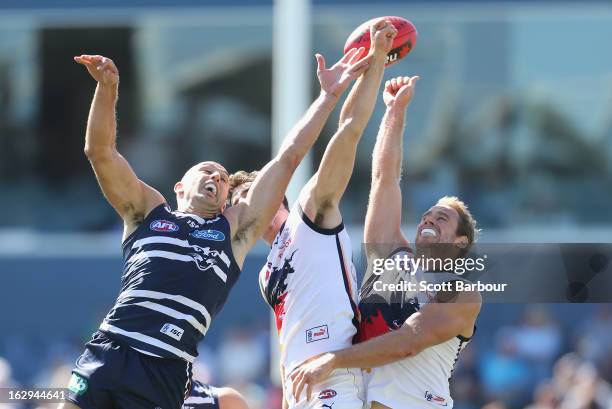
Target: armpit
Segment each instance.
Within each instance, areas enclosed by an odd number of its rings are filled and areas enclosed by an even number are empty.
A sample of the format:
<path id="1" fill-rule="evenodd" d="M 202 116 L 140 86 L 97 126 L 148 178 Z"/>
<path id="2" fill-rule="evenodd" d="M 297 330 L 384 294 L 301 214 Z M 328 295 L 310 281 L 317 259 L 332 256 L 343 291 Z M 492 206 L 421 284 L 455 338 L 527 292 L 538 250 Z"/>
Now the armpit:
<path id="1" fill-rule="evenodd" d="M 248 241 L 250 231 L 255 227 L 257 219 L 253 218 L 240 223 L 238 228 L 234 235 L 234 241 L 240 242 L 244 242 Z"/>

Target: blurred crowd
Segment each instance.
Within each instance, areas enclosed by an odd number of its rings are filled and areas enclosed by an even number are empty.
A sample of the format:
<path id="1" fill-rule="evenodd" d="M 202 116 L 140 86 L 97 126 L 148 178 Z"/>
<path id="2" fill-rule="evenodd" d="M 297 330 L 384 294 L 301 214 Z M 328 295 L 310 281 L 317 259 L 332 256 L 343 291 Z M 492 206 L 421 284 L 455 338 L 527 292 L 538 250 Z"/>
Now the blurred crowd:
<path id="1" fill-rule="evenodd" d="M 577 409 L 612 408 L 612 305 L 577 305 L 570 306 L 581 320 L 566 314 L 556 305 L 538 306 L 485 305 L 475 338 L 462 354 L 451 381 L 452 395 L 455 401 L 455 409 L 524 409 Z M 215 345 L 202 342 L 200 354 L 194 366 L 194 377 L 214 385 L 230 385 L 241 391 L 247 398 L 252 409 L 280 409 L 281 389 L 270 380 L 270 333 L 265 320 L 259 323 L 242 326 L 236 325 L 227 330 Z M 38 345 L 46 349 L 42 355 L 28 354 L 27 347 L 20 348 L 13 342 L 0 342 L 0 350 L 6 358 L 0 358 L 0 387 L 63 387 L 67 384 L 73 362 L 83 349 L 81 342 L 59 341 Z M 522 309 L 517 319 L 501 322 L 510 309 Z M 0 404 L 0 408 L 47 408 L 55 405 L 25 406 Z M 19 365 L 26 363 L 38 369 L 25 376 Z"/>
<path id="2" fill-rule="evenodd" d="M 596 307 L 594 314 L 584 316 L 578 322 L 573 318 L 568 319 L 561 313 L 554 314 L 554 308 L 537 307 L 531 306 L 525 309 L 521 319 L 517 324 L 499 327 L 490 337 L 491 342 L 486 344 L 487 334 L 477 334 L 473 344 L 465 350 L 460 359 L 451 384 L 456 409 L 473 409 L 477 408 L 496 409 L 524 408 L 529 409 L 571 409 L 612 408 L 612 309 L 609 304 Z M 486 328 L 480 326 L 477 331 L 486 332 Z"/>

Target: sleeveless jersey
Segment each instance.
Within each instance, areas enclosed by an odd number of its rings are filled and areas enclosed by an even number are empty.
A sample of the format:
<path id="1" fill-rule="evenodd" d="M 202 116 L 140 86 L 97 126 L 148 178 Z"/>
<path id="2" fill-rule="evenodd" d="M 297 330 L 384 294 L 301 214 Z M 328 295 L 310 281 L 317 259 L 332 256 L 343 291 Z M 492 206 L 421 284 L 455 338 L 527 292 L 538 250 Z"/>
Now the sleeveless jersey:
<path id="1" fill-rule="evenodd" d="M 460 352 L 471 339 L 459 335 L 447 341 L 427 348 L 414 356 L 379 367 L 368 370 L 365 376 L 369 402 L 377 401 L 389 407 L 401 407 L 409 403 L 422 407 L 452 407 L 453 401 L 450 395 L 449 380 Z M 379 276 L 371 274 L 365 278 L 360 291 L 360 302 L 359 307 L 362 319 L 360 326 L 359 341 L 364 341 L 400 328 L 407 319 L 435 297 L 435 293 L 423 291 L 418 284 L 422 282 L 435 284 L 464 279 L 455 274 L 447 272 L 426 272 L 419 269 L 411 275 L 409 271 L 386 270 Z M 385 291 L 375 285 L 376 281 L 387 284 L 401 284 L 410 282 L 414 283 L 415 291 Z M 400 249 L 387 258 L 402 257 L 413 257 L 411 249 Z"/>
<path id="2" fill-rule="evenodd" d="M 121 283 L 121 291 L 114 306 L 101 324 L 100 329 L 123 341 L 140 352 L 157 357 L 179 358 L 192 363 L 197 355 L 197 344 L 203 338 L 210 326 L 213 318 L 223 305 L 231 288 L 239 277 L 240 269 L 233 257 L 229 222 L 222 214 L 207 220 L 196 215 L 171 211 L 165 203 L 151 211 L 144 221 L 123 243 L 123 255 L 124 265 Z"/>
<path id="3" fill-rule="evenodd" d="M 357 297 L 356 276 L 351 257 L 351 244 L 343 223 L 332 229 L 324 229 L 313 223 L 303 212 L 300 206 L 296 205 L 290 212 L 287 219 L 274 240 L 266 264 L 261 270 L 259 278 L 262 295 L 274 311 L 281 349 L 281 362 L 287 374 L 302 361 L 317 354 L 351 346 L 358 326 L 356 301 Z"/>

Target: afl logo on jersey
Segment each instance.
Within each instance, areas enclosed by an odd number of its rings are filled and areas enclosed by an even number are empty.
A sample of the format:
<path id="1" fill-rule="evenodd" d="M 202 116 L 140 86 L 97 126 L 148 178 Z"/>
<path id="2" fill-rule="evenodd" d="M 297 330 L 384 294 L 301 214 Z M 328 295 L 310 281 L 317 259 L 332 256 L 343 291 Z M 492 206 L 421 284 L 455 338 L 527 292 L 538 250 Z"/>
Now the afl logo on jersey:
<path id="1" fill-rule="evenodd" d="M 173 222 L 165 220 L 153 220 L 150 225 L 150 229 L 155 231 L 162 232 L 174 232 L 179 230 L 179 228 L 177 224 Z"/>
<path id="2" fill-rule="evenodd" d="M 330 399 L 336 396 L 337 396 L 337 392 L 335 390 L 331 389 L 326 389 L 322 391 L 321 391 L 319 395 L 318 394 L 318 399 L 324 400 L 326 399 Z"/>
<path id="3" fill-rule="evenodd" d="M 196 238 L 206 240 L 219 241 L 223 241 L 225 240 L 225 236 L 223 232 L 216 230 L 194 230 L 194 231 L 190 233 L 190 235 Z"/>
<path id="4" fill-rule="evenodd" d="M 427 390 L 425 393 L 425 399 L 428 401 L 444 407 L 448 406 L 448 403 L 444 397 L 437 395 L 436 395 L 431 392 Z"/>

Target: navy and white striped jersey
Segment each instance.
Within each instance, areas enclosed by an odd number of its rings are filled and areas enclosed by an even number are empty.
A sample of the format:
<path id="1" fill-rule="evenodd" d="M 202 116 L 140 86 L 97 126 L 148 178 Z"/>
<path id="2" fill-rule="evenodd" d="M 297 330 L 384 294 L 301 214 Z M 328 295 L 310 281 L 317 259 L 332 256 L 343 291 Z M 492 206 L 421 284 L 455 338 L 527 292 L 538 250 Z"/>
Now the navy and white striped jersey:
<path id="1" fill-rule="evenodd" d="M 182 409 L 220 409 L 219 394 L 218 388 L 217 388 L 194 379 L 191 392 L 183 404 Z"/>
<path id="2" fill-rule="evenodd" d="M 192 363 L 197 355 L 197 345 L 210 327 L 211 321 L 224 304 L 230 290 L 240 276 L 240 269 L 232 255 L 230 226 L 223 214 L 208 220 L 195 215 L 173 211 L 164 203 L 151 211 L 144 221 L 123 243 L 123 255 L 124 263 L 121 290 L 115 305 L 101 324 L 100 329 L 125 342 L 133 348 L 145 354 L 168 358 L 181 358 Z"/>

